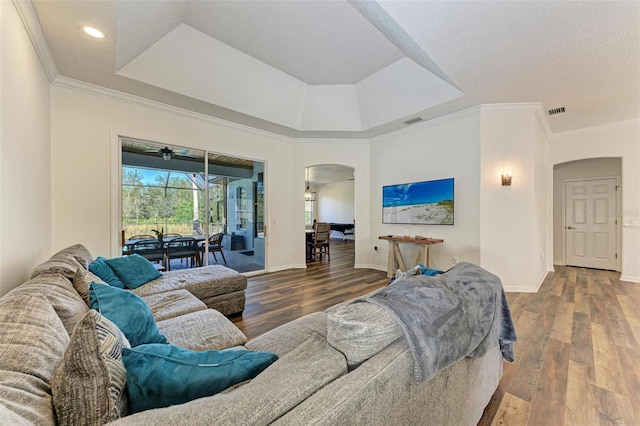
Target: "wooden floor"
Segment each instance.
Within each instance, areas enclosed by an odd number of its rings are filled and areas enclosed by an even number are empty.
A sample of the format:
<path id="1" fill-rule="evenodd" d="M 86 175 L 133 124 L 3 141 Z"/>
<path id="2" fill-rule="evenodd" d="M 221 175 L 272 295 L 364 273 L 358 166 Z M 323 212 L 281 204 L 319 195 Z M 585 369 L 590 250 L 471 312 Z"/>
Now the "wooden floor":
<path id="1" fill-rule="evenodd" d="M 554 426 L 559 425 L 640 425 L 640 285 L 619 281 L 619 273 L 570 267 L 556 267 L 556 272 L 549 274 L 538 293 L 507 293 L 518 338 L 515 347 L 517 360 L 513 363 L 504 362 L 504 375 L 479 424 Z M 382 271 L 354 269 L 353 242 L 335 241 L 331 247 L 331 261 L 311 263 L 307 269 L 288 270 L 249 278 L 246 309 L 242 315 L 231 319 L 251 338 L 298 317 L 369 292 L 386 284 L 388 280 Z"/>
<path id="2" fill-rule="evenodd" d="M 237 316 L 230 318 L 245 334 L 249 339 L 306 314 L 323 310 L 335 304 L 370 292 L 387 284 L 386 272 L 367 269 L 354 269 L 354 242 L 350 240 L 345 241 L 332 239 L 330 250 L 331 261 L 327 261 L 326 256 L 320 261 L 309 263 L 306 269 L 293 269 L 251 277 L 249 278 L 246 293 L 246 305 L 242 317 Z"/>
<path id="3" fill-rule="evenodd" d="M 556 266 L 556 272 L 548 275 L 538 293 L 507 293 L 518 338 L 515 364 L 505 363 L 505 371 L 498 389 L 480 424 L 530 425 L 640 425 L 640 284 L 619 281 L 619 273 L 581 268 Z"/>

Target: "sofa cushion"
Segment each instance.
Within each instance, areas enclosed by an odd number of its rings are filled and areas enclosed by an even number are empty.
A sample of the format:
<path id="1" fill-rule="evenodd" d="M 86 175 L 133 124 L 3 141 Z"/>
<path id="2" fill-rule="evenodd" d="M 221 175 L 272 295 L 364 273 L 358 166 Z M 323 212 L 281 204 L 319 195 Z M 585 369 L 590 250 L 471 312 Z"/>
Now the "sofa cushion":
<path id="1" fill-rule="evenodd" d="M 366 302 L 358 302 L 343 305 L 327 311 L 327 340 L 335 348 L 344 354 L 350 364 L 357 364 L 363 362 L 383 349 L 403 335 L 402 330 L 392 315 L 385 309 L 377 305 Z"/>
<path id="2" fill-rule="evenodd" d="M 97 257 L 96 260 L 89 264 L 88 269 L 102 280 L 111 286 L 122 289 L 126 288 L 125 287 L 118 277 L 107 263 L 105 257 Z"/>
<path id="3" fill-rule="evenodd" d="M 161 321 L 167 319 L 176 317 L 201 310 L 207 309 L 206 305 L 186 290 L 176 290 L 176 291 L 161 293 L 142 297 L 149 307 L 156 321 Z"/>
<path id="4" fill-rule="evenodd" d="M 170 407 L 146 411 L 122 418 L 113 425 L 168 424 L 246 425 L 263 425 L 270 424 L 289 411 L 295 411 L 295 407 L 319 390 L 347 372 L 347 366 L 343 355 L 328 345 L 325 340 L 311 337 L 286 354 L 249 382 L 232 390 Z"/>
<path id="5" fill-rule="evenodd" d="M 86 269 L 90 263 L 94 260 L 91 254 L 87 248 L 81 244 L 75 244 L 65 248 L 54 255 L 54 256 L 61 255 L 70 255 L 78 261 L 82 267 Z"/>
<path id="6" fill-rule="evenodd" d="M 69 337 L 63 325 L 49 301 L 44 296 L 37 294 L 21 294 L 20 296 L 0 299 L 0 405 L 13 413 L 12 417 L 23 418 L 26 424 L 56 424 L 52 402 L 50 385 L 56 368 L 69 342 Z"/>
<path id="7" fill-rule="evenodd" d="M 231 350 L 195 352 L 171 345 L 148 344 L 129 349 L 123 349 L 123 359 L 126 369 L 130 407 L 135 412 L 181 404 L 201 397 L 213 395 L 233 385 L 255 377 L 278 358 L 276 354 L 265 352 L 256 352 L 244 350 Z"/>
<path id="8" fill-rule="evenodd" d="M 94 310 L 89 310 L 76 327 L 60 364 L 55 373 L 52 384 L 52 395 L 58 423 L 62 425 L 100 425 L 119 418 L 128 413 L 128 403 L 126 389 L 126 372 L 121 356 L 122 349 L 130 347 L 129 342 L 116 325 Z"/>
<path id="9" fill-rule="evenodd" d="M 218 311 L 211 309 L 206 309 L 187 314 L 176 318 L 172 318 L 158 322 L 157 325 L 160 332 L 165 335 L 169 343 L 178 346 L 194 351 L 217 350 L 226 349 L 235 346 L 244 344 L 248 338 L 227 318 Z"/>
<path id="10" fill-rule="evenodd" d="M 327 317 L 325 313 L 321 312 L 315 312 L 296 319 L 270 330 L 246 343 L 245 346 L 249 350 L 274 352 L 281 356 L 286 354 L 297 348 L 303 343 L 309 339 L 326 340 L 327 328 Z"/>
<path id="11" fill-rule="evenodd" d="M 42 273 L 59 273 L 72 280 L 78 267 L 87 268 L 89 263 L 93 260 L 91 255 L 87 249 L 81 244 L 76 244 L 59 251 L 50 257 L 51 258 L 34 268 L 31 277 L 31 279 Z"/>
<path id="12" fill-rule="evenodd" d="M 133 290 L 138 295 L 143 296 L 181 289 L 186 289 L 199 299 L 203 301 L 214 296 L 231 293 L 236 291 L 245 290 L 247 286 L 247 278 L 243 275 L 232 269 L 219 265 L 212 265 L 204 267 L 185 269 L 165 272 L 161 277 Z"/>
<path id="13" fill-rule="evenodd" d="M 74 288 L 70 280 L 61 274 L 57 273 L 41 273 L 26 282 L 10 291 L 3 297 L 16 297 L 22 295 L 30 295 L 39 294 L 47 298 L 61 320 L 68 334 L 71 335 L 73 329 L 87 311 L 88 307 Z"/>
<path id="14" fill-rule="evenodd" d="M 96 310 L 118 326 L 127 338 L 132 346 L 149 343 L 167 343 L 166 337 L 159 333 L 154 318 L 145 302 L 138 296 L 128 291 L 109 286 L 92 283 L 89 292 L 90 296 L 91 308 Z"/>
<path id="15" fill-rule="evenodd" d="M 61 274 L 70 280 L 72 280 L 78 268 L 82 268 L 83 266 L 71 252 L 66 249 L 53 255 L 47 260 L 35 267 L 31 274 L 31 278 L 34 278 L 41 274 L 53 274 L 57 273 Z"/>
<path id="16" fill-rule="evenodd" d="M 111 268 L 126 288 L 131 289 L 137 288 L 145 284 L 162 276 L 162 273 L 155 269 L 152 263 L 142 256 L 138 254 L 133 254 L 128 256 L 114 258 L 105 260 L 106 264 Z"/>
<path id="17" fill-rule="evenodd" d="M 79 268 L 76 273 L 73 279 L 72 283 L 74 288 L 87 305 L 90 306 L 89 290 L 91 282 L 98 284 L 103 284 L 107 285 L 103 280 L 88 270 L 83 268 Z"/>

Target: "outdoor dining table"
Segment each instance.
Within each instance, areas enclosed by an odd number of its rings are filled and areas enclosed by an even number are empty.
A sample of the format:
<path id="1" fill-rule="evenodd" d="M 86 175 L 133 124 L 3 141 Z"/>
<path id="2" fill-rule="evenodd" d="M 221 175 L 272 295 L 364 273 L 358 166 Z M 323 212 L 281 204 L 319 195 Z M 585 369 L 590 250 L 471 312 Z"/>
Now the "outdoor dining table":
<path id="1" fill-rule="evenodd" d="M 181 237 L 163 237 L 162 241 L 165 246 L 169 242 L 177 238 L 193 238 L 199 242 L 206 240 L 206 235 L 185 235 Z M 143 240 L 130 240 L 128 239 L 124 241 L 123 252 L 128 251 L 130 247 L 136 243 L 143 241 L 157 241 L 156 239 L 150 240 L 151 239 Z"/>
<path id="2" fill-rule="evenodd" d="M 187 235 L 179 237 L 163 237 L 162 242 L 162 247 L 165 251 L 165 256 L 167 251 L 168 245 L 171 241 L 178 239 L 185 238 L 193 238 L 198 243 L 202 242 L 206 240 L 206 236 L 202 235 Z M 127 255 L 131 253 L 131 248 L 137 243 L 143 242 L 147 243 L 160 242 L 156 239 L 145 239 L 137 240 L 139 239 L 132 240 L 126 239 L 122 249 L 123 255 Z M 198 266 L 202 266 L 201 263 L 200 248 L 200 244 L 196 244 L 196 256 L 195 256 Z M 163 265 L 165 263 L 163 260 Z"/>

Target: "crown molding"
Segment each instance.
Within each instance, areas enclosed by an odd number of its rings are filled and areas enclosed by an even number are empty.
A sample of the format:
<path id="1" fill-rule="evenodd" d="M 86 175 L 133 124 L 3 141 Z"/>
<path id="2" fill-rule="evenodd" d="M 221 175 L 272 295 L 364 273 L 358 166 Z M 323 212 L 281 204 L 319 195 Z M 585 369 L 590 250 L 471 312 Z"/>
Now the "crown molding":
<path id="1" fill-rule="evenodd" d="M 480 106 L 476 106 L 447 114 L 439 117 L 415 124 L 409 126 L 405 128 L 394 131 L 370 138 L 371 143 L 379 142 L 391 137 L 395 137 L 414 132 L 419 129 L 428 128 L 443 124 L 443 123 L 469 115 L 480 112 Z"/>
<path id="2" fill-rule="evenodd" d="M 554 137 L 560 137 L 575 134 L 586 133 L 590 133 L 594 131 L 599 131 L 603 130 L 612 129 L 623 128 L 631 126 L 640 126 L 640 119 L 635 119 L 631 119 L 610 123 L 570 130 L 553 134 Z"/>
<path id="3" fill-rule="evenodd" d="M 58 71 L 47 43 L 36 13 L 31 1 L 23 0 L 13 0 L 13 3 L 31 40 L 37 55 L 42 65 L 50 83 L 54 81 L 58 75 Z"/>
<path id="4" fill-rule="evenodd" d="M 371 139 L 367 138 L 351 138 L 347 139 L 343 138 L 294 138 L 295 144 L 313 144 L 320 143 L 324 144 L 329 143 L 338 143 L 341 145 L 351 144 L 354 145 L 369 145 Z"/>
<path id="5" fill-rule="evenodd" d="M 163 112 L 196 120 L 219 125 L 226 127 L 253 133 L 257 135 L 273 138 L 289 144 L 293 143 L 293 139 L 283 135 L 225 120 L 215 117 L 162 103 L 138 96 L 69 78 L 62 76 L 57 76 L 51 83 L 52 85 L 82 92 L 97 96 Z"/>
<path id="6" fill-rule="evenodd" d="M 540 108 L 542 108 L 542 104 L 538 102 L 523 102 L 521 103 L 507 103 L 485 104 L 481 104 L 480 107 L 482 112 L 503 112 L 526 111 L 534 111 Z"/>
<path id="7" fill-rule="evenodd" d="M 539 102 L 538 107 L 535 111 L 536 120 L 542 129 L 547 139 L 551 138 L 553 134 L 553 130 L 551 128 L 546 111 L 541 103 Z"/>
<path id="8" fill-rule="evenodd" d="M 529 102 L 527 103 L 512 103 L 490 104 L 482 104 L 480 107 L 482 112 L 504 112 L 527 111 L 533 111 L 537 122 L 543 131 L 547 140 L 554 134 L 549 124 L 548 118 L 542 103 L 538 102 Z"/>

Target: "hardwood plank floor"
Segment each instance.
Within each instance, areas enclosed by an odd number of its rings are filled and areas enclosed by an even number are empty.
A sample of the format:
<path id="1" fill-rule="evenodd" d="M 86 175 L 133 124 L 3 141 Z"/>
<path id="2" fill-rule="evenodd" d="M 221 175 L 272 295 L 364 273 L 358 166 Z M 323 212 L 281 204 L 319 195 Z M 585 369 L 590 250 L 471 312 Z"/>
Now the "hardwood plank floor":
<path id="1" fill-rule="evenodd" d="M 345 241 L 332 239 L 330 250 L 331 261 L 327 261 L 325 256 L 322 261 L 309 263 L 307 269 L 293 269 L 266 274 L 249 278 L 246 293 L 247 302 L 242 316 L 231 317 L 232 321 L 250 338 L 258 336 L 271 329 L 312 312 L 321 311 L 340 302 L 366 294 L 387 284 L 386 272 L 367 269 L 354 269 L 354 242 L 350 240 Z"/>
<path id="2" fill-rule="evenodd" d="M 618 272 L 556 266 L 556 271 L 548 275 L 537 293 L 507 293 L 518 336 L 515 364 L 505 363 L 505 371 L 498 390 L 479 424 L 486 425 L 629 425 L 640 425 L 640 342 L 638 333 L 640 300 L 640 284 L 620 281 Z"/>
<path id="3" fill-rule="evenodd" d="M 514 363 L 505 362 L 502 380 L 486 409 L 480 425 L 538 426 L 575 425 L 640 425 L 640 285 L 619 280 L 619 273 L 581 268 L 556 266 L 556 272 L 549 274 L 537 293 L 507 293 L 518 338 L 515 345 L 516 359 Z M 354 268 L 353 241 L 339 241 L 331 241 L 331 262 L 323 261 L 309 264 L 307 270 L 293 269 L 249 278 L 246 308 L 242 316 L 231 317 L 233 321 L 250 339 L 293 319 L 367 293 L 385 285 L 388 280 L 385 272 Z"/>

